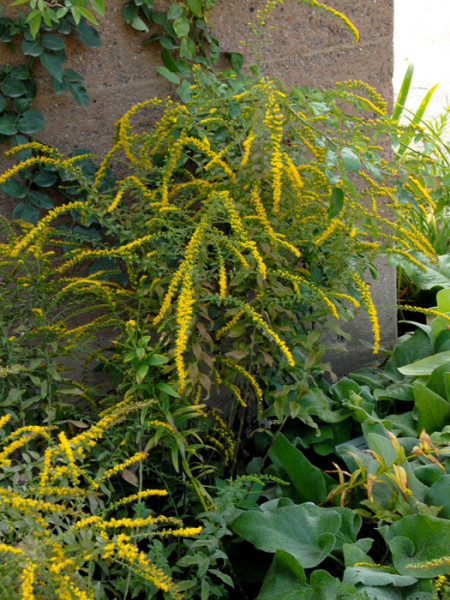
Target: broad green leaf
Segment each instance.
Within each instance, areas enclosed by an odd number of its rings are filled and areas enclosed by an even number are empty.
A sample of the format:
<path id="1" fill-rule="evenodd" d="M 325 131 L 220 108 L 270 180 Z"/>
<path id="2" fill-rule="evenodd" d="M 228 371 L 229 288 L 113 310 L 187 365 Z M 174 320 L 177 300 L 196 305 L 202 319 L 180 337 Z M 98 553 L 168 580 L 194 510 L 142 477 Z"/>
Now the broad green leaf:
<path id="1" fill-rule="evenodd" d="M 170 71 L 165 67 L 161 66 L 159 66 L 155 67 L 155 69 L 158 73 L 173 83 L 178 84 L 180 83 L 180 78 L 177 74 Z"/>
<path id="2" fill-rule="evenodd" d="M 416 284 L 421 289 L 429 289 L 436 287 L 450 288 L 450 254 L 446 254 L 438 257 L 438 263 L 432 263 L 424 257 L 419 257 L 427 270 L 424 271 L 411 262 L 404 258 L 400 257 L 398 261 L 412 282 Z"/>
<path id="3" fill-rule="evenodd" d="M 31 203 L 40 208 L 49 209 L 55 208 L 54 207 L 53 199 L 47 194 L 34 190 L 33 190 L 28 193 L 28 198 Z"/>
<path id="4" fill-rule="evenodd" d="M 40 43 L 39 40 L 35 39 L 29 40 L 23 39 L 21 43 L 21 48 L 24 55 L 36 57 L 41 55 L 44 51 L 44 49 Z"/>
<path id="5" fill-rule="evenodd" d="M 68 82 L 68 88 L 74 98 L 77 102 L 79 104 L 83 106 L 87 106 L 89 102 L 88 95 L 85 86 L 78 82 Z"/>
<path id="6" fill-rule="evenodd" d="M 425 501 L 429 504 L 436 506 L 442 506 L 442 509 L 439 513 L 439 517 L 442 517 L 446 519 L 450 519 L 450 474 L 442 474 L 431 486 L 428 490 L 425 496 Z"/>
<path id="7" fill-rule="evenodd" d="M 434 370 L 431 375 L 426 385 L 432 391 L 445 400 L 450 401 L 450 397 L 448 394 L 449 390 L 447 386 L 448 379 L 450 376 L 450 361 L 442 365 Z M 444 331 L 445 334 L 450 334 L 450 331 Z"/>
<path id="8" fill-rule="evenodd" d="M 415 404 L 418 414 L 418 431 L 425 429 L 429 434 L 435 431 L 439 431 L 449 422 L 450 414 L 450 403 L 428 388 L 421 381 L 414 381 L 414 392 Z"/>
<path id="9" fill-rule="evenodd" d="M 438 291 L 436 295 L 437 306 L 437 310 L 444 313 L 450 312 L 450 287 L 447 287 Z"/>
<path id="10" fill-rule="evenodd" d="M 65 47 L 63 39 L 59 35 L 50 33 L 45 33 L 41 38 L 41 43 L 44 48 L 55 51 L 63 50 Z"/>
<path id="11" fill-rule="evenodd" d="M 404 517 L 390 526 L 384 535 L 392 554 L 394 565 L 401 575 L 408 575 L 418 578 L 428 579 L 449 573 L 450 541 L 450 520 L 426 515 L 417 514 Z"/>
<path id="12" fill-rule="evenodd" d="M 146 361 L 148 365 L 153 366 L 157 366 L 168 363 L 169 362 L 169 358 L 165 356 L 157 354 L 151 354 L 147 360 Z"/>
<path id="13" fill-rule="evenodd" d="M 39 209 L 33 205 L 27 202 L 19 202 L 15 207 L 12 213 L 13 219 L 20 220 L 31 223 L 34 225 L 36 225 L 39 219 Z"/>
<path id="14" fill-rule="evenodd" d="M 201 14 L 202 4 L 201 0 L 187 0 L 187 5 L 192 14 L 197 17 Z"/>
<path id="15" fill-rule="evenodd" d="M 0 134 L 11 136 L 17 133 L 18 130 L 15 121 L 10 117 L 6 116 L 2 116 L 1 118 L 0 116 Z"/>
<path id="16" fill-rule="evenodd" d="M 7 103 L 5 98 L 0 94 L 0 113 L 2 113 L 6 107 L 6 105 Z"/>
<path id="17" fill-rule="evenodd" d="M 328 213 L 328 218 L 331 219 L 335 218 L 341 211 L 344 203 L 344 195 L 342 189 L 338 187 L 333 187 L 333 188 L 330 200 L 330 205 Z"/>
<path id="18" fill-rule="evenodd" d="M 259 594 L 256 600 L 309 600 L 311 596 L 311 588 L 306 582 L 305 574 L 302 566 L 296 558 L 287 551 L 277 550 L 265 577 Z"/>
<path id="19" fill-rule="evenodd" d="M 196 55 L 197 49 L 195 44 L 193 40 L 189 37 L 185 37 L 181 39 L 180 50 L 180 56 L 190 59 L 194 59 Z"/>
<path id="20" fill-rule="evenodd" d="M 87 24 L 83 19 L 75 28 L 75 33 L 80 42 L 87 46 L 87 47 L 94 48 L 101 46 L 101 40 L 98 31 L 93 27 Z"/>
<path id="21" fill-rule="evenodd" d="M 297 490 L 301 502 L 310 501 L 314 502 L 318 504 L 324 500 L 326 496 L 326 486 L 324 477 L 320 469 L 316 467 L 305 457 L 301 451 L 291 444 L 283 434 L 279 434 L 275 442 L 272 447 L 271 453 L 282 465 Z"/>
<path id="22" fill-rule="evenodd" d="M 382 566 L 378 566 L 374 564 L 373 567 L 363 566 L 348 567 L 345 571 L 344 576 L 344 582 L 354 585 L 360 583 L 370 586 L 382 586 L 393 585 L 396 587 L 405 587 L 410 586 L 417 582 L 417 579 L 411 576 L 396 574 L 384 569 Z"/>
<path id="23" fill-rule="evenodd" d="M 63 76 L 64 72 L 63 67 L 63 61 L 59 58 L 53 54 L 45 52 L 39 56 L 41 63 L 54 78 L 58 81 L 62 81 Z"/>
<path id="24" fill-rule="evenodd" d="M 420 329 L 418 329 L 412 335 L 408 334 L 398 339 L 395 345 L 392 356 L 387 361 L 385 367 L 385 372 L 395 380 L 403 379 L 403 375 L 399 371 L 400 367 L 408 365 L 414 361 L 421 359 L 433 354 L 433 348 L 432 343 L 428 334 Z"/>
<path id="25" fill-rule="evenodd" d="M 40 170 L 33 179 L 33 183 L 40 187 L 51 187 L 57 182 L 58 178 L 57 174 L 55 172 L 44 170 Z"/>
<path id="26" fill-rule="evenodd" d="M 241 53 L 231 52 L 233 53 L 229 53 L 231 63 L 233 70 L 239 73 L 242 69 L 244 61 L 244 57 Z"/>
<path id="27" fill-rule="evenodd" d="M 403 375 L 410 376 L 419 376 L 430 375 L 438 367 L 450 361 L 450 351 L 445 351 L 424 358 L 397 368 Z"/>
<path id="28" fill-rule="evenodd" d="M 43 129 L 44 125 L 44 119 L 43 115 L 39 111 L 34 109 L 26 110 L 19 119 L 17 125 L 19 131 L 25 134 L 32 134 Z"/>
<path id="29" fill-rule="evenodd" d="M 26 88 L 23 82 L 19 79 L 12 77 L 8 77 L 3 80 L 0 86 L 0 90 L 4 95 L 12 98 L 16 98 L 26 94 Z"/>
<path id="30" fill-rule="evenodd" d="M 19 199 L 24 198 L 27 194 L 27 189 L 25 185 L 19 180 L 12 178 L 4 182 L 0 187 L 1 190 L 6 194 L 14 198 Z"/>
<path id="31" fill-rule="evenodd" d="M 361 162 L 359 157 L 353 149 L 346 147 L 341 150 L 341 154 L 344 165 L 347 169 L 354 171 L 359 171 L 361 168 Z"/>
<path id="32" fill-rule="evenodd" d="M 180 16 L 173 21 L 173 28 L 177 36 L 181 38 L 185 36 L 189 33 L 190 29 L 190 24 L 188 20 L 184 17 Z"/>
<path id="33" fill-rule="evenodd" d="M 173 4 L 172 4 L 167 14 L 167 18 L 170 20 L 174 20 L 182 16 L 183 12 L 183 7 L 181 4 L 175 3 Z"/>
<path id="34" fill-rule="evenodd" d="M 266 552 L 274 552 L 278 550 L 284 550 L 297 558 L 304 568 L 312 568 L 321 563 L 332 551 L 336 542 L 336 534 L 340 528 L 341 518 L 337 511 L 330 508 L 323 508 L 311 503 L 307 503 L 300 505 L 294 505 L 278 507 L 271 511 L 264 512 L 255 510 L 247 511 L 236 518 L 231 525 L 232 530 L 257 548 Z"/>
<path id="35" fill-rule="evenodd" d="M 104 0 L 89 0 L 92 8 L 94 11 L 102 16 L 104 16 L 105 12 L 105 4 Z"/>

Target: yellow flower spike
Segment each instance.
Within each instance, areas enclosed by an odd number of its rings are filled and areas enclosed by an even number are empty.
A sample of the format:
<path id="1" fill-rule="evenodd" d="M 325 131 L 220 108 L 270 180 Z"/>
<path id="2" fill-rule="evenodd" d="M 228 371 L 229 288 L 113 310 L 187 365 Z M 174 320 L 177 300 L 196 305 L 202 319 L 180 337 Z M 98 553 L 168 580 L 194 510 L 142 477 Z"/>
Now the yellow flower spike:
<path id="1" fill-rule="evenodd" d="M 247 164 L 252 146 L 253 142 L 255 139 L 255 132 L 251 131 L 242 145 L 244 150 L 244 152 L 241 161 L 241 167 L 245 166 Z"/>
<path id="2" fill-rule="evenodd" d="M 148 452 L 138 452 L 124 461 L 107 470 L 102 476 L 99 480 L 99 482 L 103 481 L 117 474 L 129 466 L 135 463 L 144 460 L 148 456 Z"/>
<path id="3" fill-rule="evenodd" d="M 34 573 L 36 569 L 37 565 L 31 561 L 27 559 L 26 565 L 22 573 L 22 582 L 21 584 L 22 600 L 35 600 L 34 591 Z"/>
<path id="4" fill-rule="evenodd" d="M 373 338 L 373 352 L 374 354 L 378 353 L 380 346 L 380 328 L 377 313 L 370 291 L 370 285 L 364 282 L 358 274 L 354 273 L 353 278 L 357 288 L 361 293 L 361 301 L 366 310 L 372 324 Z"/>
<path id="5" fill-rule="evenodd" d="M 0 543 L 0 552 L 4 552 L 19 555 L 25 555 L 25 554 L 20 548 L 3 543 Z"/>
<path id="6" fill-rule="evenodd" d="M 228 358 L 224 358 L 223 361 L 238 373 L 242 375 L 249 381 L 253 388 L 255 392 L 257 398 L 258 404 L 258 418 L 260 418 L 262 414 L 263 408 L 263 393 L 261 388 L 257 382 L 254 376 L 252 375 L 245 369 L 240 365 L 232 361 Z"/>
<path id="7" fill-rule="evenodd" d="M 12 415 L 9 413 L 0 418 L 0 429 L 2 429 L 11 419 Z"/>

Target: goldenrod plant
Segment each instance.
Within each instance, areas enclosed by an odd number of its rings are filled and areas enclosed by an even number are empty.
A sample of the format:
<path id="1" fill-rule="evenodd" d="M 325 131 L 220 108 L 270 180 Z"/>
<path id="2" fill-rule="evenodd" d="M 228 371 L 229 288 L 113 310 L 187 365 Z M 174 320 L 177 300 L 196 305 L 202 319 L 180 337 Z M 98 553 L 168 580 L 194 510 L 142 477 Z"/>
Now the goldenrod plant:
<path id="1" fill-rule="evenodd" d="M 13 420 L 10 413 L 4 414 L 0 421 L 2 427 L 0 509 L 2 516 L 2 529 L 0 537 L 2 598 L 29 600 L 37 598 L 90 600 L 107 597 L 107 590 L 114 587 L 114 581 L 120 581 L 121 571 L 129 569 L 132 574 L 124 591 L 125 598 L 131 581 L 140 580 L 140 589 L 160 589 L 175 599 L 183 597 L 171 577 L 149 559 L 149 555 L 139 547 L 139 541 L 181 536 L 195 536 L 201 532 L 202 527 L 184 527 L 180 519 L 157 514 L 151 508 L 142 516 L 128 516 L 127 508 L 141 501 L 151 506 L 155 499 L 167 496 L 166 488 L 146 489 L 141 486 L 136 492 L 114 502 L 108 501 L 111 494 L 109 484 L 131 465 L 149 459 L 146 452 L 138 452 L 119 463 L 101 465 L 92 459 L 92 451 L 110 429 L 155 401 L 150 400 L 145 403 L 124 402 L 104 411 L 97 423 L 70 438 L 64 430 L 40 426 L 26 426 L 6 431 Z"/>

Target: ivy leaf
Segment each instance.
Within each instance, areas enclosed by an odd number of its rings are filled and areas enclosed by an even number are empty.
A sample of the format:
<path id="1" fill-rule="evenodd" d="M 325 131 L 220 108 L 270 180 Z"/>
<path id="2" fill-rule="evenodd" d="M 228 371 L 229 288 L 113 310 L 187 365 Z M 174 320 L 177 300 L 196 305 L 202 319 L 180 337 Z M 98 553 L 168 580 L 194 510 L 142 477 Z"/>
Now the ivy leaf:
<path id="1" fill-rule="evenodd" d="M 19 119 L 17 125 L 18 130 L 23 133 L 28 134 L 32 134 L 43 129 L 44 125 L 44 117 L 38 110 L 30 109 L 25 111 Z"/>

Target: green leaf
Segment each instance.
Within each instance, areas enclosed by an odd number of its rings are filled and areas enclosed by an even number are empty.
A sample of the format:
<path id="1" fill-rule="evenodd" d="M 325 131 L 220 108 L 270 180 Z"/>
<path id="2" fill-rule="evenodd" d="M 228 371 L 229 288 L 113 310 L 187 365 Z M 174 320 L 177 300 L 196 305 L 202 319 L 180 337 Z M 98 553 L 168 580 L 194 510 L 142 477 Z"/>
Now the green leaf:
<path id="1" fill-rule="evenodd" d="M 25 111 L 19 119 L 17 125 L 19 131 L 25 134 L 32 134 L 43 129 L 44 125 L 44 117 L 38 110 L 30 109 Z"/>
<path id="2" fill-rule="evenodd" d="M 177 17 L 173 22 L 173 27 L 176 34 L 180 38 L 187 35 L 189 33 L 190 29 L 190 24 L 188 20 L 184 17 Z"/>
<path id="3" fill-rule="evenodd" d="M 6 106 L 7 103 L 5 98 L 0 94 L 0 113 L 1 113 L 5 110 Z"/>
<path id="4" fill-rule="evenodd" d="M 41 43 L 44 48 L 55 51 L 63 50 L 65 47 L 63 39 L 59 35 L 50 33 L 45 33 L 41 38 Z"/>
<path id="5" fill-rule="evenodd" d="M 392 524 L 387 530 L 384 536 L 391 551 L 394 565 L 400 574 L 427 579 L 448 574 L 449 570 L 450 544 L 450 521 L 448 520 L 427 515 L 416 514 L 404 517 Z"/>
<path id="6" fill-rule="evenodd" d="M 151 366 L 157 366 L 168 363 L 169 362 L 169 358 L 165 356 L 157 354 L 151 354 L 147 360 L 147 364 Z"/>
<path id="7" fill-rule="evenodd" d="M 155 387 L 166 394 L 175 398 L 181 398 L 181 397 L 176 391 L 173 387 L 163 382 L 159 382 Z"/>
<path id="8" fill-rule="evenodd" d="M 61 82 L 63 78 L 64 73 L 63 66 L 63 61 L 55 55 L 45 52 L 39 57 L 41 62 L 44 67 L 57 81 Z"/>
<path id="9" fill-rule="evenodd" d="M 328 213 L 329 219 L 333 219 L 341 212 L 344 202 L 344 195 L 342 189 L 338 187 L 333 187 L 333 188 L 330 200 L 330 207 Z"/>
<path id="10" fill-rule="evenodd" d="M 311 501 L 319 504 L 326 498 L 326 486 L 324 477 L 321 470 L 311 464 L 301 451 L 291 444 L 283 434 L 279 434 L 275 442 L 272 447 L 271 454 L 274 457 L 280 462 L 297 490 L 300 501 Z"/>
<path id="11" fill-rule="evenodd" d="M 425 501 L 429 504 L 436 506 L 441 506 L 443 507 L 438 516 L 449 520 L 450 516 L 450 496 L 449 492 L 450 488 L 450 474 L 442 474 L 433 484 L 428 490 L 425 496 Z"/>
<path id="12" fill-rule="evenodd" d="M 74 98 L 78 103 L 83 106 L 88 106 L 89 100 L 86 88 L 81 83 L 77 82 L 68 82 L 68 88 Z"/>
<path id="13" fill-rule="evenodd" d="M 19 199 L 25 198 L 27 194 L 27 189 L 25 185 L 19 180 L 12 178 L 4 182 L 0 187 L 1 190 L 6 194 L 14 198 Z"/>
<path id="14" fill-rule="evenodd" d="M 135 377 L 138 384 L 141 384 L 147 375 L 149 369 L 149 365 L 147 364 L 140 364 L 136 371 Z"/>
<path id="15" fill-rule="evenodd" d="M 410 576 L 397 574 L 387 571 L 381 566 L 374 565 L 373 567 L 361 566 L 348 567 L 345 571 L 344 576 L 345 583 L 353 584 L 354 585 L 360 583 L 369 586 L 383 586 L 392 585 L 396 587 L 405 587 L 410 586 L 417 582 L 416 578 Z"/>
<path id="16" fill-rule="evenodd" d="M 27 20 L 28 21 L 29 25 L 30 32 L 33 38 L 35 38 L 40 29 L 42 16 L 39 13 L 32 17 L 29 21 L 28 20 L 30 18 L 31 14 L 30 12 L 30 16 L 29 14 Z"/>
<path id="17" fill-rule="evenodd" d="M 187 5 L 192 14 L 197 17 L 201 14 L 202 4 L 201 0 L 187 0 Z"/>
<path id="18" fill-rule="evenodd" d="M 308 600 L 311 596 L 311 588 L 307 584 L 303 567 L 293 555 L 283 550 L 277 550 L 265 577 L 259 594 L 256 600 Z"/>
<path id="19" fill-rule="evenodd" d="M 196 45 L 192 39 L 188 37 L 184 37 L 181 41 L 180 48 L 180 56 L 190 59 L 194 59 L 196 55 L 197 51 Z"/>
<path id="20" fill-rule="evenodd" d="M 343 161 L 346 168 L 353 171 L 359 171 L 361 168 L 361 162 L 359 156 L 355 153 L 353 149 L 346 147 L 341 150 L 341 156 Z"/>
<path id="21" fill-rule="evenodd" d="M 18 130 L 15 121 L 10 117 L 6 116 L 2 116 L 1 118 L 0 116 L 0 134 L 11 136 L 17 133 Z"/>
<path id="22" fill-rule="evenodd" d="M 37 191 L 33 190 L 28 193 L 28 198 L 30 202 L 39 208 L 50 209 L 54 208 L 54 204 L 52 198 L 47 194 Z"/>
<path id="23" fill-rule="evenodd" d="M 89 10 L 82 6 L 78 5 L 79 6 L 72 6 L 71 11 L 74 18 L 76 24 L 78 25 L 80 21 L 81 17 L 83 17 L 95 25 L 99 25 L 93 13 L 89 11 Z"/>
<path id="24" fill-rule="evenodd" d="M 164 47 L 161 51 L 161 57 L 163 61 L 165 67 L 170 71 L 174 73 L 179 73 L 179 69 L 176 63 L 173 59 L 170 52 L 166 49 Z"/>
<path id="25" fill-rule="evenodd" d="M 21 43 L 21 48 L 24 55 L 36 57 L 41 55 L 44 51 L 44 49 L 40 43 L 39 40 L 35 39 L 29 40 L 23 39 Z"/>
<path id="26" fill-rule="evenodd" d="M 410 376 L 419 376 L 430 375 L 438 367 L 450 361 L 450 351 L 444 351 L 424 358 L 398 368 L 398 369 L 403 375 Z"/>
<path id="27" fill-rule="evenodd" d="M 331 508 L 323 508 L 310 503 L 280 507 L 264 512 L 260 510 L 250 510 L 238 516 L 231 525 L 232 530 L 241 537 L 251 543 L 257 548 L 266 552 L 276 552 L 276 550 L 283 550 L 293 555 L 301 564 L 305 568 L 312 568 L 321 563 L 333 550 L 341 521 L 339 514 Z"/>
<path id="28" fill-rule="evenodd" d="M 169 10 L 167 14 L 167 18 L 170 20 L 174 20 L 182 16 L 183 12 L 183 7 L 181 4 L 175 3 L 171 5 Z"/>
<path id="29" fill-rule="evenodd" d="M 6 77 L 0 85 L 0 89 L 4 95 L 12 98 L 16 98 L 26 94 L 26 88 L 23 82 L 19 79 L 12 77 Z"/>
<path id="30" fill-rule="evenodd" d="M 31 223 L 34 225 L 36 225 L 39 219 L 39 209 L 33 205 L 27 202 L 19 202 L 15 207 L 12 213 L 12 217 L 16 220 L 20 220 Z"/>
<path id="31" fill-rule="evenodd" d="M 240 53 L 231 52 L 228 54 L 229 56 L 232 68 L 236 73 L 240 73 L 241 72 L 244 61 L 244 56 Z"/>
<path id="32" fill-rule="evenodd" d="M 413 386 L 414 392 L 415 404 L 418 414 L 418 431 L 424 429 L 429 433 L 441 430 L 447 424 L 450 417 L 450 403 L 445 400 L 440 396 L 428 388 L 421 381 L 415 381 Z"/>
<path id="33" fill-rule="evenodd" d="M 87 24 L 83 19 L 75 28 L 75 34 L 79 41 L 88 47 L 92 48 L 101 47 L 101 40 L 98 31 L 93 27 Z"/>
<path id="34" fill-rule="evenodd" d="M 54 172 L 49 171 L 45 170 L 40 170 L 33 179 L 33 183 L 38 186 L 44 188 L 53 186 L 58 180 L 58 175 Z"/>
<path id="35" fill-rule="evenodd" d="M 95 12 L 103 16 L 105 15 L 105 4 L 104 0 L 89 0 L 92 8 Z"/>
<path id="36" fill-rule="evenodd" d="M 179 84 L 180 82 L 180 78 L 177 74 L 170 71 L 165 67 L 161 66 L 159 66 L 155 67 L 155 69 L 158 73 L 167 79 L 171 82 L 175 84 Z"/>
<path id="37" fill-rule="evenodd" d="M 125 4 L 122 10 L 122 14 L 125 22 L 138 31 L 143 31 L 147 32 L 149 31 L 148 27 L 144 21 L 138 15 L 138 7 L 131 1 Z"/>

